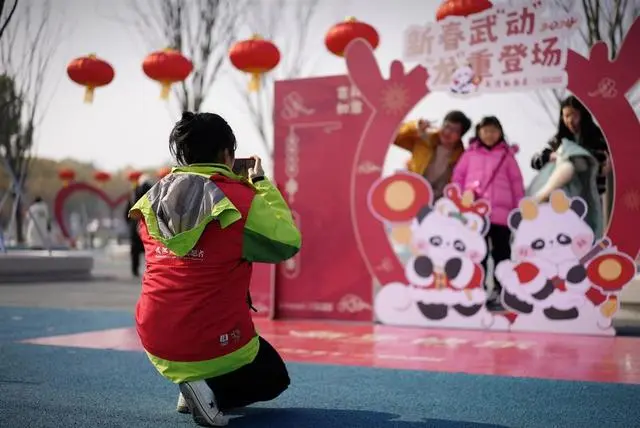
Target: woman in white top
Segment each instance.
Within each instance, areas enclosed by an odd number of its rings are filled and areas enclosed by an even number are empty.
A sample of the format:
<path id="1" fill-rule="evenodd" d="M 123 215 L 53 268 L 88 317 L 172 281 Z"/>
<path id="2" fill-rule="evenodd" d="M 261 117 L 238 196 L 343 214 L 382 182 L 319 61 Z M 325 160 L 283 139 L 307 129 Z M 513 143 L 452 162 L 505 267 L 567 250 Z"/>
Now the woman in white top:
<path id="1" fill-rule="evenodd" d="M 26 218 L 26 243 L 29 248 L 40 249 L 47 247 L 49 243 L 49 238 L 51 227 L 51 220 L 49 210 L 47 204 L 43 201 L 41 197 L 36 197 L 32 205 L 28 208 Z"/>

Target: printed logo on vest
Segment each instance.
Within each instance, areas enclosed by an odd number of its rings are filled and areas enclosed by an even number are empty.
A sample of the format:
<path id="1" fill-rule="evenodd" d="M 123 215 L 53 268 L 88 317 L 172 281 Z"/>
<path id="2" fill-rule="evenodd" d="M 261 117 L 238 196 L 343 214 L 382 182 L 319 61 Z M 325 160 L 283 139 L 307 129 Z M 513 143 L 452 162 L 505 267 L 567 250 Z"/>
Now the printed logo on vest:
<path id="1" fill-rule="evenodd" d="M 230 342 L 236 345 L 240 342 L 241 337 L 241 333 L 240 329 L 235 328 L 237 329 L 232 330 L 231 332 L 220 335 L 219 340 L 220 344 L 222 347 L 227 346 Z"/>
<path id="2" fill-rule="evenodd" d="M 227 334 L 222 334 L 219 339 L 221 347 L 222 346 L 227 346 L 229 342 L 229 335 Z"/>
<path id="3" fill-rule="evenodd" d="M 168 248 L 161 246 L 157 246 L 154 251 L 154 254 L 156 258 L 168 258 L 175 257 L 175 256 Z"/>
<path id="4" fill-rule="evenodd" d="M 232 340 L 235 344 L 239 343 L 241 337 L 241 333 L 239 329 L 234 329 L 230 334 L 230 336 Z"/>
<path id="5" fill-rule="evenodd" d="M 200 261 L 204 259 L 205 252 L 202 250 L 195 248 L 188 253 L 182 258 L 186 259 Z"/>
<path id="6" fill-rule="evenodd" d="M 161 246 L 157 246 L 154 251 L 155 258 L 163 259 L 170 258 L 179 258 L 172 252 L 168 248 Z M 183 257 L 181 259 L 196 261 L 204 261 L 205 251 L 195 248 L 190 251 Z"/>

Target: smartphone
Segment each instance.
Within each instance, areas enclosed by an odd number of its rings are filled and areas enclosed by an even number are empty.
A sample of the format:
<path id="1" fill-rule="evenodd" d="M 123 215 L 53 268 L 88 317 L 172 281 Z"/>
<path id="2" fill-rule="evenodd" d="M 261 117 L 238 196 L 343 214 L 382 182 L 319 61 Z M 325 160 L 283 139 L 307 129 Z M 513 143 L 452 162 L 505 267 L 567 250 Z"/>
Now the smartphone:
<path id="1" fill-rule="evenodd" d="M 255 159 L 251 158 L 237 158 L 234 162 L 232 169 L 235 174 L 245 177 L 248 177 L 248 170 L 255 167 Z"/>

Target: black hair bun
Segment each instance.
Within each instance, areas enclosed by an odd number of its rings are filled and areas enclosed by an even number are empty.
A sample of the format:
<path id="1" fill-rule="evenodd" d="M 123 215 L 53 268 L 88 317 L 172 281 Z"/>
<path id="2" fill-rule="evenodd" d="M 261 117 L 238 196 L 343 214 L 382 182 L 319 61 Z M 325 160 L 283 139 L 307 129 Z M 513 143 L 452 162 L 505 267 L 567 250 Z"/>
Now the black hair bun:
<path id="1" fill-rule="evenodd" d="M 189 121 L 193 119 L 195 116 L 196 115 L 192 112 L 188 111 L 184 111 L 182 114 L 181 120 L 185 120 Z"/>

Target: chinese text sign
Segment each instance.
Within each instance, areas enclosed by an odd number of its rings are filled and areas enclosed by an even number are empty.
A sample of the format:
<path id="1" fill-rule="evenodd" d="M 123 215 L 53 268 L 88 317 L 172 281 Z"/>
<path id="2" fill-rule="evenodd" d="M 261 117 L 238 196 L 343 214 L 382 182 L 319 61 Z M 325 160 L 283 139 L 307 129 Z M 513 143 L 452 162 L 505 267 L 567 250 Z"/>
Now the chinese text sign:
<path id="1" fill-rule="evenodd" d="M 449 17 L 437 23 L 430 23 L 425 26 L 411 26 L 405 33 L 404 60 L 422 62 L 429 70 L 429 88 L 433 91 L 449 91 L 464 96 L 480 92 L 505 92 L 522 90 L 566 87 L 567 79 L 565 68 L 570 34 L 579 28 L 578 15 L 568 14 L 561 15 L 542 1 L 534 1 L 516 7 L 498 6 L 468 17 Z"/>

